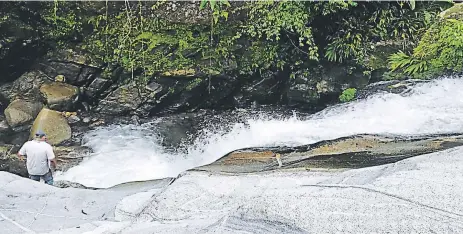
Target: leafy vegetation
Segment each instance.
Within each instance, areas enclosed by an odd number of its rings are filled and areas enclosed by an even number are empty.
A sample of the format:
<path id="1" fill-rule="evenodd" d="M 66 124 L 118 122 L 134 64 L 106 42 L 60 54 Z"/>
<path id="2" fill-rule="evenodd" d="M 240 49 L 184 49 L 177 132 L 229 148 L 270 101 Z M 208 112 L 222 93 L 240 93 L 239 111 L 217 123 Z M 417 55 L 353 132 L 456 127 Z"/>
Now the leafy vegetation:
<path id="1" fill-rule="evenodd" d="M 368 66 L 368 60 L 372 52 L 376 51 L 376 46 L 378 42 L 383 42 L 394 41 L 401 44 L 402 48 L 408 49 L 414 46 L 426 29 L 432 22 L 436 14 L 441 11 L 442 3 L 438 3 L 432 2 L 424 4 L 420 3 L 415 9 L 415 3 L 411 3 L 407 5 L 394 2 L 380 3 L 371 3 L 358 4 L 355 10 L 350 11 L 350 15 L 339 15 L 333 16 L 335 19 L 335 27 L 329 29 L 327 37 L 330 41 L 326 47 L 325 57 L 330 61 L 339 62 L 344 62 L 348 60 L 352 60 L 359 64 Z"/>
<path id="2" fill-rule="evenodd" d="M 463 20 L 453 19 L 452 18 L 446 19 L 444 18 L 432 26 L 425 34 L 415 49 L 409 54 L 401 51 L 389 57 L 391 70 L 399 72 L 415 78 L 429 78 L 447 73 L 463 71 Z"/>
<path id="3" fill-rule="evenodd" d="M 144 79 L 173 70 L 193 70 L 197 76 L 207 76 L 225 73 L 253 75 L 268 69 L 293 71 L 322 62 L 343 63 L 355 67 L 361 67 L 367 72 L 387 64 L 382 65 L 377 62 L 372 66 L 372 55 L 378 45 L 386 42 L 398 44 L 403 50 L 390 57 L 391 70 L 409 75 L 426 72 L 432 74 L 444 70 L 458 70 L 461 65 L 461 42 L 458 38 L 461 34 L 461 21 L 447 21 L 434 24 L 437 14 L 452 4 L 445 2 L 383 1 L 361 2 L 332 0 L 323 2 L 309 1 L 267 1 L 231 2 L 224 0 L 203 0 L 192 9 L 188 6 L 182 8 L 182 2 L 174 3 L 166 1 L 148 2 L 63 2 L 59 1 L 49 2 L 2 3 L 0 27 L 10 24 L 12 19 L 19 20 L 31 28 L 39 38 L 65 48 L 72 44 L 90 55 L 95 62 L 121 67 Z M 169 19 L 165 14 L 184 15 L 190 10 L 194 12 L 185 20 Z M 205 15 L 206 23 L 197 19 L 198 15 Z M 3 30 L 2 38 L 8 38 L 8 30 Z M 456 35 L 458 40 L 448 41 Z M 431 30 L 426 32 L 430 25 L 434 25 Z"/>
<path id="4" fill-rule="evenodd" d="M 339 100 L 342 102 L 348 102 L 354 99 L 357 91 L 355 88 L 347 88 L 349 89 L 345 89 L 339 97 Z"/>

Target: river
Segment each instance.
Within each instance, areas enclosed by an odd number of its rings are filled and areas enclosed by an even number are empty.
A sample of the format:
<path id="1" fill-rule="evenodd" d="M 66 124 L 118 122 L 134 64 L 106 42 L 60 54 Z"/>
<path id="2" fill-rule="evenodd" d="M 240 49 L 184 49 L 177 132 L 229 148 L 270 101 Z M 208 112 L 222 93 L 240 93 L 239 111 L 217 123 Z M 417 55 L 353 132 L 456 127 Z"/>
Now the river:
<path id="1" fill-rule="evenodd" d="M 258 115 L 250 114 L 244 122 L 223 122 L 222 125 L 229 125 L 226 131 L 218 126 L 211 125 L 198 134 L 193 142 L 179 148 L 175 154 L 161 145 L 162 138 L 153 123 L 161 119 L 153 119 L 151 123 L 140 125 L 114 125 L 102 127 L 87 133 L 84 139 L 84 145 L 91 147 L 94 152 L 80 164 L 57 176 L 56 180 L 66 180 L 79 183 L 89 187 L 104 188 L 127 182 L 150 180 L 176 176 L 183 171 L 199 166 L 211 163 L 233 150 L 250 147 L 281 146 L 296 146 L 358 134 L 379 134 L 409 136 L 432 134 L 463 133 L 463 91 L 463 77 L 446 77 L 428 82 L 418 83 L 407 92 L 400 94 L 382 92 L 349 103 L 334 106 L 309 116 L 300 116 L 296 114 L 289 117 L 280 117 L 271 112 L 262 112 Z"/>

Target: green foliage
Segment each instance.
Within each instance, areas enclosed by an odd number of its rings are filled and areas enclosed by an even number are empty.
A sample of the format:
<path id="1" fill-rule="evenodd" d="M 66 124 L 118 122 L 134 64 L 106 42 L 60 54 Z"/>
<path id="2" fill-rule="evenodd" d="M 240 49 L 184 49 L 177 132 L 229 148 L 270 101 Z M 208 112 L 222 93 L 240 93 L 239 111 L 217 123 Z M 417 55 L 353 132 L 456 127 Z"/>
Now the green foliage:
<path id="1" fill-rule="evenodd" d="M 401 51 L 395 54 L 391 55 L 389 59 L 390 63 L 390 69 L 393 71 L 400 72 L 416 78 L 428 78 L 434 76 L 441 75 L 450 72 L 457 72 L 463 70 L 463 21 L 454 19 L 443 19 L 435 24 L 428 30 L 412 53 L 409 55 Z"/>
<path id="2" fill-rule="evenodd" d="M 331 1 L 324 3 L 318 3 L 298 1 L 259 1 L 246 4 L 244 8 L 248 13 L 249 18 L 241 26 L 240 35 L 246 35 L 253 38 L 276 42 L 277 41 L 286 41 L 290 43 L 296 53 L 301 53 L 306 59 L 315 60 L 319 60 L 318 47 L 314 40 L 313 29 L 311 23 L 318 14 L 327 15 L 339 11 L 345 10 L 357 4 L 351 1 Z"/>
<path id="3" fill-rule="evenodd" d="M 221 17 L 228 19 L 228 11 L 222 9 L 228 7 L 230 7 L 231 6 L 228 0 L 201 0 L 200 7 L 201 11 L 209 2 L 210 9 L 212 10 L 213 14 L 213 22 L 216 24 Z"/>
<path id="4" fill-rule="evenodd" d="M 326 47 L 325 58 L 329 61 L 337 62 L 354 61 L 358 64 L 369 67 L 368 59 L 376 49 L 376 42 L 381 41 L 394 41 L 402 43 L 403 48 L 408 48 L 416 44 L 418 40 L 432 22 L 437 12 L 440 12 L 442 3 L 436 3 L 432 2 L 416 5 L 415 1 L 407 1 L 406 5 L 394 2 L 380 3 L 374 2 L 360 3 L 347 14 L 339 14 L 333 16 L 335 25 L 329 25 L 327 31 L 329 42 Z"/>
<path id="5" fill-rule="evenodd" d="M 200 78 L 195 78 L 194 80 L 190 81 L 186 87 L 186 90 L 190 91 L 191 90 L 199 85 L 202 81 L 202 79 Z"/>
<path id="6" fill-rule="evenodd" d="M 339 97 L 339 100 L 342 102 L 348 102 L 354 99 L 357 91 L 355 88 L 347 88 L 349 89 L 345 89 Z"/>
<path id="7" fill-rule="evenodd" d="M 95 59 L 108 63 L 113 63 L 118 64 L 130 71 L 140 69 L 147 77 L 152 75 L 157 72 L 175 69 L 186 69 L 191 68 L 194 64 L 194 59 L 188 55 L 197 53 L 205 47 L 209 41 L 207 33 L 199 33 L 199 35 L 193 35 L 195 31 L 205 31 L 199 26 L 188 27 L 180 24 L 172 24 L 156 18 L 143 17 L 143 14 L 126 9 L 126 11 L 106 17 L 101 15 L 90 18 L 89 23 L 93 25 L 95 33 L 86 39 L 83 48 L 95 55 Z"/>
<path id="8" fill-rule="evenodd" d="M 306 25 L 309 20 L 310 15 L 306 9 L 304 2 L 293 2 L 283 1 L 279 2 L 267 1 L 263 1 L 252 4 L 248 4 L 249 18 L 241 27 L 241 33 L 257 39 L 264 39 L 268 41 L 279 41 L 281 37 L 288 34 L 281 32 L 296 33 L 298 36 L 297 42 L 293 42 L 296 46 L 307 47 L 306 51 L 310 59 L 317 59 L 317 48 L 313 41 L 312 31 L 311 28 Z"/>
<path id="9" fill-rule="evenodd" d="M 200 9 L 204 9 L 204 8 L 209 2 L 210 9 L 213 11 L 218 10 L 225 5 L 226 6 L 230 6 L 230 2 L 229 4 L 228 0 L 218 0 L 220 1 L 214 0 L 201 0 L 200 7 Z"/>
<path id="10" fill-rule="evenodd" d="M 201 17 L 205 16 L 210 24 L 197 23 L 192 15 L 192 22 L 182 22 L 165 16 L 184 12 L 160 10 L 167 1 L 147 2 L 63 2 L 59 1 L 25 4 L 31 13 L 40 12 L 40 17 L 33 13 L 35 25 L 27 21 L 47 42 L 69 43 L 71 38 L 81 38 L 79 45 L 95 62 L 107 64 L 111 67 L 120 66 L 135 75 L 141 74 L 142 79 L 147 79 L 159 73 L 171 70 L 195 70 L 200 76 L 215 75 L 227 72 L 240 75 L 252 75 L 269 69 L 277 71 L 288 69 L 293 73 L 307 64 L 317 64 L 323 60 L 338 63 L 348 63 L 351 67 L 364 66 L 373 66 L 371 57 L 377 46 L 377 42 L 391 41 L 400 43 L 403 53 L 391 58 L 398 70 L 411 73 L 451 67 L 457 67 L 459 60 L 431 64 L 427 56 L 408 55 L 426 30 L 434 21 L 435 16 L 446 3 L 437 2 L 407 1 L 382 2 L 378 1 L 361 2 L 333 0 L 327 1 L 267 1 L 229 2 L 225 0 L 202 0 L 198 5 L 197 10 L 202 9 Z M 0 28 L 3 22 L 9 23 L 11 19 L 23 14 L 24 8 L 21 4 L 11 3 L 2 3 L 0 10 L 5 13 L 0 19 Z M 437 54 L 448 59 L 458 57 L 459 50 L 428 48 L 422 47 L 424 52 Z M 7 14 L 6 9 L 11 9 L 21 13 Z M 459 49 L 458 45 L 454 43 L 453 48 Z M 377 62 L 375 68 L 380 66 Z"/>
<path id="11" fill-rule="evenodd" d="M 43 19 L 47 25 L 50 25 L 51 27 L 43 27 L 43 33 L 45 33 L 47 38 L 57 40 L 62 39 L 66 39 L 69 37 L 82 30 L 83 23 L 82 18 L 79 17 L 79 9 L 75 3 L 61 2 L 55 0 L 52 2 L 48 2 L 44 10 L 43 15 Z"/>
<path id="12" fill-rule="evenodd" d="M 336 61 L 341 63 L 349 59 L 361 58 L 365 57 L 366 51 L 365 52 L 366 47 L 363 43 L 362 35 L 359 33 L 352 35 L 349 33 L 342 38 L 336 38 L 327 46 L 325 56 L 329 61 Z"/>

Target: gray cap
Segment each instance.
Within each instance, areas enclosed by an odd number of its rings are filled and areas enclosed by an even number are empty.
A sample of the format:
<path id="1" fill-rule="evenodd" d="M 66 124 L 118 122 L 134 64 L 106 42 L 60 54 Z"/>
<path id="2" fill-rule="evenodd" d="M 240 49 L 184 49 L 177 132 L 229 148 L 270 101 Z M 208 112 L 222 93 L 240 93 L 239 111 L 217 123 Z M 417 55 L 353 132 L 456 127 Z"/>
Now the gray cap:
<path id="1" fill-rule="evenodd" d="M 38 130 L 35 134 L 36 136 L 41 137 L 46 136 L 45 132 L 41 131 L 43 130 Z"/>

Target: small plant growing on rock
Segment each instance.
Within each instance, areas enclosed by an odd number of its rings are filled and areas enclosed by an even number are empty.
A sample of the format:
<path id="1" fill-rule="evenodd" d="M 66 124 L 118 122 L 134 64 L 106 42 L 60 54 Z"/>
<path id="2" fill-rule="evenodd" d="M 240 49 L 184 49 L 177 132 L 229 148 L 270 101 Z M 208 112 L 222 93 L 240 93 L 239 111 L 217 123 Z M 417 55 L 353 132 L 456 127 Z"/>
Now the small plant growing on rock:
<path id="1" fill-rule="evenodd" d="M 357 92 L 356 88 L 347 88 L 349 89 L 345 89 L 339 97 L 339 100 L 342 102 L 348 102 L 354 99 L 355 97 L 356 92 Z"/>

